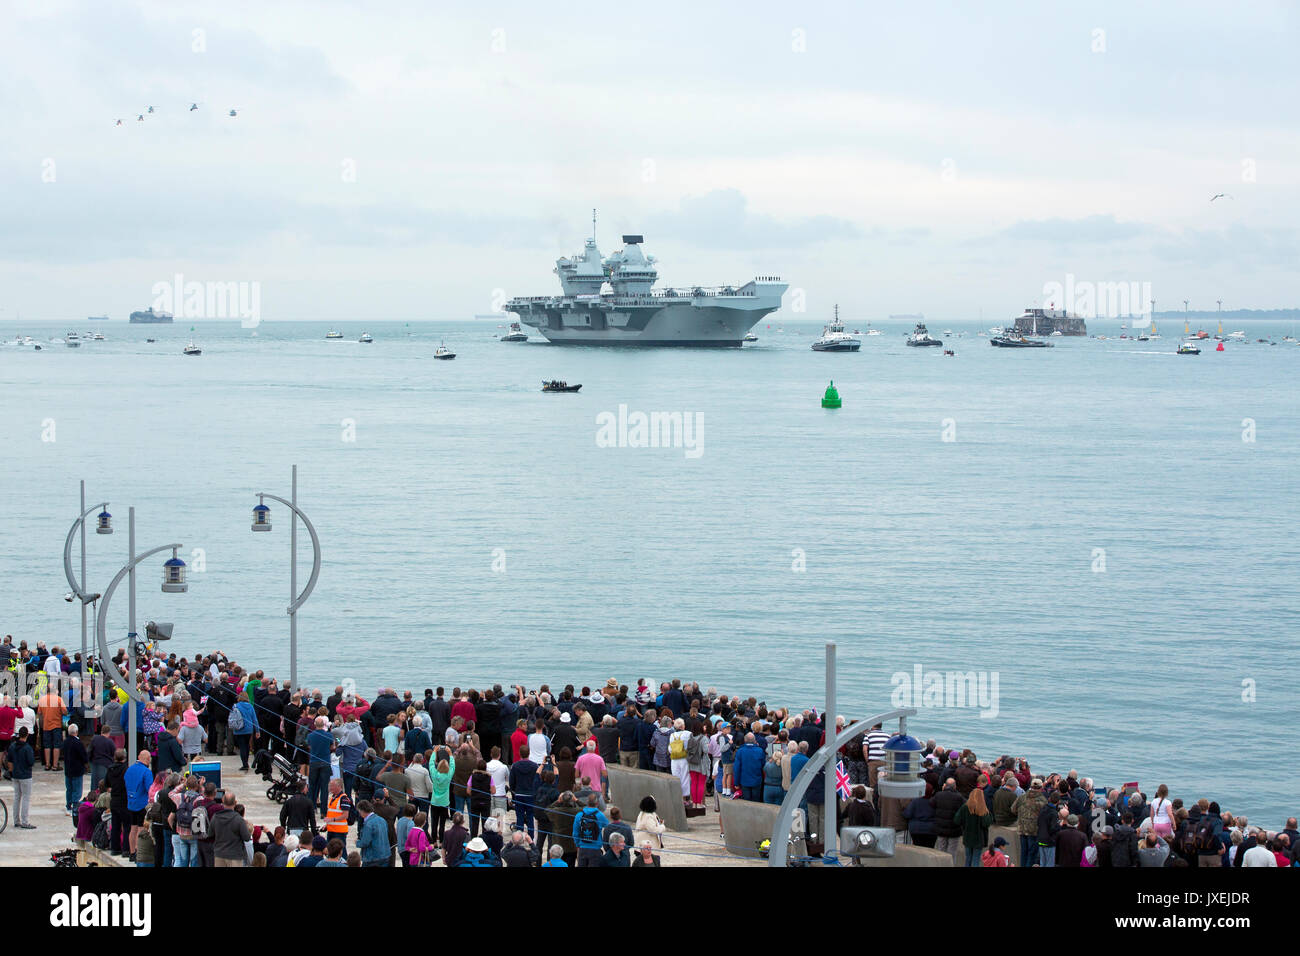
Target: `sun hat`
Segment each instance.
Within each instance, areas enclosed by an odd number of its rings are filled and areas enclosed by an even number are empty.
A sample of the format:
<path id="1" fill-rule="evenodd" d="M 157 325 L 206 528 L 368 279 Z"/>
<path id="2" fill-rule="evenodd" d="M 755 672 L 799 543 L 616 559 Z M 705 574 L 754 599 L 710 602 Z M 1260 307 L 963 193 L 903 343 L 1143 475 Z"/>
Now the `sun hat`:
<path id="1" fill-rule="evenodd" d="M 488 848 L 485 842 L 480 837 L 475 837 L 466 844 L 466 849 L 475 852 L 485 852 Z"/>

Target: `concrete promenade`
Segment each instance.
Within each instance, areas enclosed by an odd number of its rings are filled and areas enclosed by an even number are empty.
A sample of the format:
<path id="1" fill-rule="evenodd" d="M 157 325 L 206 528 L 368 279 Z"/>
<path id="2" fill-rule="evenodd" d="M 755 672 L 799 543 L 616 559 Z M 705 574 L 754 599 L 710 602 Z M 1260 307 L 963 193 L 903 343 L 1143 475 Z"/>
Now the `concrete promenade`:
<path id="1" fill-rule="evenodd" d="M 0 867 L 29 866 L 49 866 L 51 852 L 73 846 L 74 819 L 63 812 L 64 780 L 62 773 L 45 772 L 39 766 L 34 773 L 32 809 L 28 820 L 38 828 L 34 830 L 17 830 L 13 816 L 13 787 L 9 781 L 0 782 L 0 796 L 9 806 L 11 822 L 0 838 Z M 705 816 L 689 818 L 685 832 L 667 831 L 664 836 L 664 851 L 657 851 L 663 866 L 762 866 L 765 861 L 745 859 L 728 853 L 719 832 L 719 817 L 711 805 Z M 222 786 L 233 791 L 244 806 L 250 826 L 260 824 L 272 830 L 279 824 L 280 806 L 267 798 L 265 792 L 269 784 L 256 773 L 239 771 L 239 757 L 222 757 Z M 131 865 L 123 858 L 93 852 L 89 857 L 102 865 Z M 635 823 L 637 809 L 635 805 L 621 808 L 628 823 Z M 349 837 L 349 846 L 355 842 L 355 826 Z M 206 761 L 217 760 L 215 756 L 203 755 Z"/>

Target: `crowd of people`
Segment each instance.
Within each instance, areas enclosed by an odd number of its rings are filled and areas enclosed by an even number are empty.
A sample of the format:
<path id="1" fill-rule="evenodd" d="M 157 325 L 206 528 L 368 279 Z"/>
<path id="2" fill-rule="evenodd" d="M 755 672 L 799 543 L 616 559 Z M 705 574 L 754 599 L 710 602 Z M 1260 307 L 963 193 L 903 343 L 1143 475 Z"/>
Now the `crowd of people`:
<path id="1" fill-rule="evenodd" d="M 652 797 L 626 809 L 610 803 L 609 766 L 632 767 L 676 776 L 685 815 L 696 816 L 730 798 L 780 804 L 807 761 L 825 743 L 826 715 L 777 707 L 674 679 L 652 688 L 645 680 L 592 687 L 425 688 L 421 694 L 382 686 L 370 700 L 341 685 L 329 692 L 289 687 L 218 652 L 188 658 L 150 653 L 138 659 L 140 702 L 107 682 L 95 707 L 53 678 L 81 671 L 79 655 L 5 638 L 0 657 L 10 670 L 50 678 L 45 692 L 0 700 L 0 739 L 6 775 L 14 781 L 15 826 L 28 829 L 31 786 L 38 769 L 64 777 L 65 811 L 74 818 L 76 838 L 141 866 L 540 866 L 557 867 L 690 865 L 697 853 L 664 847 L 665 824 Z M 1134 787 L 1100 791 L 1077 773 L 1037 775 L 1024 758 L 979 759 L 975 753 L 926 742 L 922 770 L 926 793 L 909 801 L 873 795 L 890 733 L 878 725 L 840 748 L 835 825 L 893 827 L 903 842 L 948 852 L 968 866 L 1296 866 L 1300 842 L 1295 819 L 1270 834 L 1205 798 L 1185 803 L 1162 786 L 1149 798 Z M 821 774 L 802 796 L 800 824 L 814 855 L 827 825 Z M 252 824 L 237 794 L 261 790 L 268 779 L 282 792 L 278 826 Z M 239 756 L 239 775 L 218 785 L 190 767 L 207 754 Z M 126 740 L 131 707 L 138 718 L 136 740 Z M 1013 832 L 1014 847 L 993 828 Z M 836 735 L 851 721 L 835 718 Z M 113 662 L 125 672 L 125 651 Z"/>

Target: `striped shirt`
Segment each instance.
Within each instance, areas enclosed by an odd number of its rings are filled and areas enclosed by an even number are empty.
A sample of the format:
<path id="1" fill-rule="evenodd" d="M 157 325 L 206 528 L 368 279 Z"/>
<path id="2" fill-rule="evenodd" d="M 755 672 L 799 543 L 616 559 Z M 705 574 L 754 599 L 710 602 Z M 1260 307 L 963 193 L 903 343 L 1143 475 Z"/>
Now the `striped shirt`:
<path id="1" fill-rule="evenodd" d="M 880 729 L 873 729 L 865 734 L 863 741 L 863 746 L 867 754 L 868 761 L 883 761 L 885 756 L 884 745 L 892 735 Z"/>

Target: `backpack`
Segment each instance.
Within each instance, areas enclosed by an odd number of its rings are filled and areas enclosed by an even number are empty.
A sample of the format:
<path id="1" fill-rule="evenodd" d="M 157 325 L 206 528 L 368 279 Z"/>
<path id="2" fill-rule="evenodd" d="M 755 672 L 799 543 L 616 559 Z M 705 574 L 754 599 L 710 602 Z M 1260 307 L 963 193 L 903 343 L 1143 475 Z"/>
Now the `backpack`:
<path id="1" fill-rule="evenodd" d="M 243 731 L 245 723 L 244 715 L 237 705 L 231 708 L 228 717 L 228 727 L 231 733 L 239 733 Z"/>
<path id="2" fill-rule="evenodd" d="M 198 801 L 199 793 L 191 790 L 184 793 L 176 804 L 176 834 L 184 838 L 192 836 L 194 809 Z"/>
<path id="3" fill-rule="evenodd" d="M 597 843 L 600 839 L 600 828 L 596 813 L 584 810 L 580 817 L 578 828 L 578 839 L 584 843 Z"/>
<path id="4" fill-rule="evenodd" d="M 687 755 L 689 759 L 698 761 L 705 757 L 704 738 L 692 736 L 687 745 Z"/>
<path id="5" fill-rule="evenodd" d="M 1213 854 L 1218 852 L 1221 846 L 1218 836 L 1214 833 L 1213 822 L 1207 818 L 1198 825 L 1194 838 L 1194 845 L 1199 853 Z"/>
<path id="6" fill-rule="evenodd" d="M 108 850 L 110 846 L 110 836 L 108 822 L 105 813 L 95 825 L 92 835 L 91 842 L 94 847 L 101 850 Z"/>
<path id="7" fill-rule="evenodd" d="M 669 746 L 669 758 L 675 760 L 686 759 L 687 755 L 686 747 L 686 743 L 679 737 L 674 736 L 670 741 Z"/>

